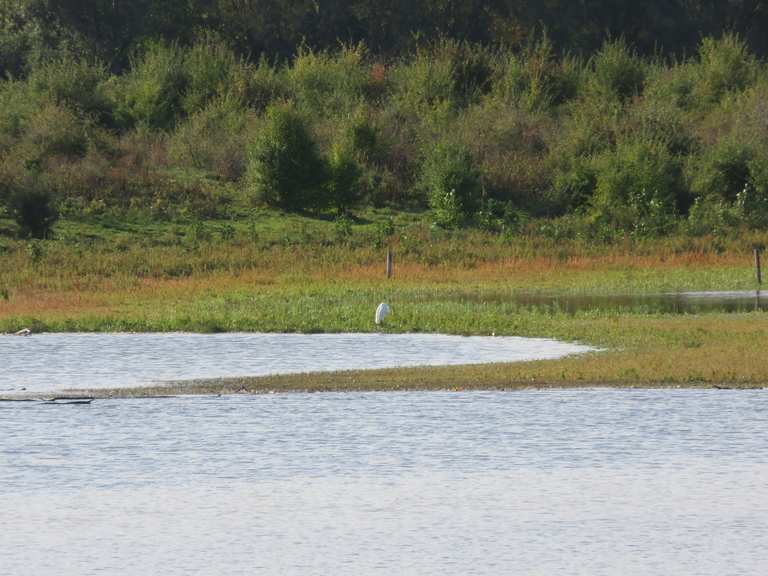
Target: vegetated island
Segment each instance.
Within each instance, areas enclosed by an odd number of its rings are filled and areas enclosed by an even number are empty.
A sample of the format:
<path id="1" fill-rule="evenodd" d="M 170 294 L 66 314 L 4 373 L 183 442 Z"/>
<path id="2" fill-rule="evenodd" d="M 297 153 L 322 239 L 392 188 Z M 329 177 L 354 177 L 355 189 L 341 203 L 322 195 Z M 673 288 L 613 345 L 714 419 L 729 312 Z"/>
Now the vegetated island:
<path id="1" fill-rule="evenodd" d="M 0 3 L 0 22 L 6 42 L 0 43 L 0 331 L 235 331 L 371 331 L 374 306 L 386 300 L 395 310 L 384 330 L 555 337 L 592 344 L 607 351 L 561 360 L 520 364 L 278 377 L 187 386 L 199 392 L 299 389 L 506 388 L 547 385 L 758 386 L 768 382 L 768 366 L 761 354 L 767 331 L 763 312 L 666 314 L 640 307 L 572 311 L 519 306 L 514 299 L 521 293 L 584 294 L 645 294 L 697 290 L 755 290 L 753 252 L 768 241 L 768 75 L 762 42 L 737 26 L 699 39 L 720 16 L 690 34 L 669 35 L 663 49 L 639 36 L 552 27 L 545 33 L 527 26 L 522 16 L 479 10 L 495 24 L 457 32 L 446 23 L 464 20 L 431 15 L 439 24 L 387 45 L 358 11 L 357 36 L 340 45 L 322 37 L 284 27 L 269 37 L 261 20 L 228 16 L 222 5 L 186 28 L 187 8 L 162 21 L 170 3 L 158 3 L 151 20 L 110 13 L 94 20 L 73 6 L 20 1 Z M 395 277 L 384 279 L 385 250 L 395 251 Z"/>

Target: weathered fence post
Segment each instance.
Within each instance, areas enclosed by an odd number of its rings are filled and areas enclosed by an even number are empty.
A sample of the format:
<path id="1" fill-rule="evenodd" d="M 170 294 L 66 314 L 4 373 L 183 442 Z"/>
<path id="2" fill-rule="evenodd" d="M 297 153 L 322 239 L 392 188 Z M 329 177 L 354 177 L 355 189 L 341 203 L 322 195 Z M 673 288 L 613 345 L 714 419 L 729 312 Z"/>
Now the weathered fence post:
<path id="1" fill-rule="evenodd" d="M 388 279 L 392 277 L 393 271 L 393 256 L 392 249 L 388 247 L 386 258 L 386 276 Z"/>
<path id="2" fill-rule="evenodd" d="M 753 248 L 754 256 L 756 277 L 758 285 L 762 284 L 761 263 L 761 248 L 757 247 Z"/>

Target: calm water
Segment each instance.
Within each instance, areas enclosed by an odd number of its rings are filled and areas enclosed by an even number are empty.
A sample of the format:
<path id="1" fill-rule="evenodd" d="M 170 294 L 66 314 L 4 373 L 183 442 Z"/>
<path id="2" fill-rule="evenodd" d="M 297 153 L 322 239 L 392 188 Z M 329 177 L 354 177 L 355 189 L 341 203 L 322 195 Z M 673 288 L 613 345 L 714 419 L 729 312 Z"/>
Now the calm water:
<path id="1" fill-rule="evenodd" d="M 768 311 L 768 291 L 727 291 L 723 292 L 687 292 L 663 294 L 631 295 L 583 295 L 531 294 L 516 294 L 511 301 L 517 306 L 524 309 L 535 309 L 551 312 L 562 312 L 573 314 L 580 312 L 597 310 L 655 314 L 692 314 L 712 312 L 723 312 L 730 313 L 760 311 Z"/>
<path id="2" fill-rule="evenodd" d="M 425 334 L 267 334 L 241 333 L 213 334 L 168 333 L 161 334 L 41 334 L 28 337 L 0 336 L 0 392 L 37 391 L 72 388 L 104 388 L 147 385 L 157 381 L 234 376 L 424 365 L 446 365 L 548 359 L 591 350 L 586 346 L 543 339 L 508 337 L 467 337 Z"/>
<path id="3" fill-rule="evenodd" d="M 768 565 L 768 402 L 764 391 L 678 391 L 576 390 L 493 393 L 430 393 L 300 394 L 94 402 L 90 407 L 0 403 L 0 574 L 7 575 L 254 575 L 527 574 L 610 575 L 762 575 Z"/>

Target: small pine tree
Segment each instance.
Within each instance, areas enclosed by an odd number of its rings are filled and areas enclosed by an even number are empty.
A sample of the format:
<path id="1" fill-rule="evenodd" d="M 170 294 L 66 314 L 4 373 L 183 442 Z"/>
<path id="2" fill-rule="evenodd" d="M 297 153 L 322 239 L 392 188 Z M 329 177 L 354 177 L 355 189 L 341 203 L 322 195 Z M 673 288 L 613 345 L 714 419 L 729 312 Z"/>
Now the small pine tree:
<path id="1" fill-rule="evenodd" d="M 59 212 L 53 194 L 36 182 L 26 186 L 19 186 L 12 191 L 9 201 L 10 212 L 19 227 L 19 232 L 22 237 L 43 239 L 52 237 L 52 230 L 59 217 Z"/>
<path id="2" fill-rule="evenodd" d="M 266 125 L 250 149 L 246 176 L 248 189 L 256 199 L 268 205 L 294 211 L 322 208 L 326 204 L 322 188 L 325 181 L 325 166 L 303 117 L 289 104 L 274 105 L 268 109 Z"/>
<path id="3" fill-rule="evenodd" d="M 472 158 L 468 151 L 461 146 L 449 144 L 438 144 L 428 155 L 422 169 L 422 182 L 427 192 L 429 203 L 434 210 L 437 223 L 449 227 L 463 226 L 476 212 L 481 200 L 482 188 L 480 172 L 475 166 Z"/>

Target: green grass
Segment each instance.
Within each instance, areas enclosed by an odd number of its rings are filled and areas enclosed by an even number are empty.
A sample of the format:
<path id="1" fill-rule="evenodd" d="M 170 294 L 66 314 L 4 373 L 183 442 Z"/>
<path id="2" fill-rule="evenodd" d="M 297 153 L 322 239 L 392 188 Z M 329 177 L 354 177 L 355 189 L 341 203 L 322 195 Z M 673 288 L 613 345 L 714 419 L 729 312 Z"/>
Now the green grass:
<path id="1" fill-rule="evenodd" d="M 767 333 L 765 313 L 662 315 L 643 307 L 583 310 L 574 314 L 519 306 L 514 299 L 520 293 L 578 294 L 654 294 L 679 291 L 756 289 L 750 247 L 766 235 L 744 233 L 725 238 L 674 237 L 609 244 L 592 243 L 578 239 L 557 240 L 539 235 L 501 236 L 474 230 L 447 233 L 416 224 L 417 214 L 395 214 L 401 226 L 387 242 L 395 248 L 395 278 L 384 278 L 384 248 L 372 234 L 377 222 L 392 215 L 385 212 L 367 212 L 353 227 L 352 238 L 337 239 L 332 221 L 295 216 L 287 217 L 267 210 L 258 239 L 247 238 L 248 222 L 207 222 L 206 227 L 233 225 L 235 236 L 192 238 L 193 224 L 154 223 L 62 222 L 57 229 L 57 240 L 33 244 L 12 240 L 0 254 L 0 331 L 12 332 L 28 325 L 35 331 L 155 331 L 368 332 L 378 330 L 372 319 L 376 305 L 385 300 L 394 309 L 383 331 L 550 337 L 586 343 L 605 349 L 602 353 L 555 361 L 481 367 L 420 369 L 262 379 L 202 385 L 189 390 L 229 390 L 234 386 L 254 391 L 277 389 L 501 388 L 540 385 L 755 385 L 768 382 L 768 365 L 762 356 Z M 299 240 L 285 243 L 279 239 L 298 234 Z M 313 232 L 301 236 L 302 227 Z"/>

